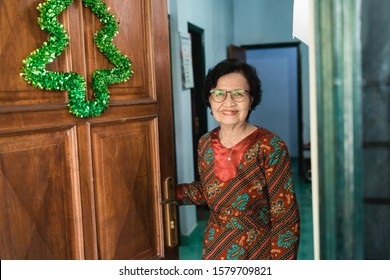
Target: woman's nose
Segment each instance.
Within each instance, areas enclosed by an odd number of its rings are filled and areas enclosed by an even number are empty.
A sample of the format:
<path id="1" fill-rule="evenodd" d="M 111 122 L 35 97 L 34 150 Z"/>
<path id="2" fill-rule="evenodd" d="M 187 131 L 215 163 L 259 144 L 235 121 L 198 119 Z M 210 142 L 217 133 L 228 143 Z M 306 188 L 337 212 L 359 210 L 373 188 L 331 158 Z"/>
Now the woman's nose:
<path id="1" fill-rule="evenodd" d="M 224 101 L 224 105 L 227 106 L 234 106 L 236 104 L 234 100 L 233 100 L 230 92 L 227 92 L 227 95 L 225 100 Z"/>

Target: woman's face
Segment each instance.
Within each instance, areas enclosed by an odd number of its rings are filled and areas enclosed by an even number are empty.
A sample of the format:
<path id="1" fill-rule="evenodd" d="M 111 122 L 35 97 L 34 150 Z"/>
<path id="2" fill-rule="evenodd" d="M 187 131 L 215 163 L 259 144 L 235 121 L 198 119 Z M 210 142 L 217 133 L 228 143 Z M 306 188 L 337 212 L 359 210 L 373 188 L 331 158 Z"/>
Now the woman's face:
<path id="1" fill-rule="evenodd" d="M 252 102 L 252 99 L 249 93 L 250 88 L 248 83 L 244 75 L 238 72 L 234 72 L 222 76 L 218 79 L 216 87 L 212 89 L 229 91 L 239 89 L 247 90 L 245 99 L 240 102 L 234 101 L 231 96 L 231 93 L 227 93 L 226 99 L 219 103 L 213 100 L 212 95 L 209 96 L 209 100 L 214 118 L 220 123 L 220 125 L 234 126 L 242 124 L 245 122 Z"/>

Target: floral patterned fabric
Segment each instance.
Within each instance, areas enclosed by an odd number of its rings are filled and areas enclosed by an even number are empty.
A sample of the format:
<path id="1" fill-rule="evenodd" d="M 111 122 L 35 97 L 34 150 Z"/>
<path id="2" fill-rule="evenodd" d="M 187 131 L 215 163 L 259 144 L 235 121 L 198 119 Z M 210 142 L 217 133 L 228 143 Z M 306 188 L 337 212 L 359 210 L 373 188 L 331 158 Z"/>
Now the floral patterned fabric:
<path id="1" fill-rule="evenodd" d="M 199 142 L 198 151 L 198 164 L 200 180 L 189 184 L 179 184 L 176 189 L 176 195 L 180 204 L 185 205 L 192 204 L 196 205 L 207 204 L 210 208 L 210 216 L 205 230 L 203 246 L 203 259 L 224 259 L 228 260 L 251 259 L 296 259 L 297 255 L 300 236 L 300 217 L 295 193 L 287 147 L 278 136 L 263 128 L 259 128 L 249 136 L 250 141 L 244 141 L 246 144 L 244 152 L 240 152 L 240 160 L 215 163 L 215 159 L 224 160 L 219 153 L 229 153 L 216 148 L 219 141 L 218 136 L 218 127 L 202 137 Z M 233 164 L 237 170 L 234 177 L 225 181 L 219 178 L 215 174 L 214 166 L 223 166 L 224 165 Z"/>

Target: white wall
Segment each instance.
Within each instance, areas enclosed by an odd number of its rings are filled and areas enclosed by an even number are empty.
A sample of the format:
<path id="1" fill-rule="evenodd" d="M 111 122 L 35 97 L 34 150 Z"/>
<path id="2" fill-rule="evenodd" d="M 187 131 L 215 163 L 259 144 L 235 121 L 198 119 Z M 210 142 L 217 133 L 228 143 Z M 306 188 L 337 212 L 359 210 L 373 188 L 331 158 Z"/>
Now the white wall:
<path id="1" fill-rule="evenodd" d="M 213 66 L 218 62 L 226 57 L 226 51 L 227 47 L 233 40 L 233 4 L 232 0 L 169 0 L 168 6 L 170 17 L 171 48 L 172 76 L 175 128 L 177 179 L 178 183 L 191 182 L 194 180 L 194 173 L 192 145 L 192 124 L 190 90 L 186 90 L 182 89 L 181 74 L 179 32 L 188 32 L 188 22 L 205 30 L 204 36 L 205 58 L 205 64 L 207 69 Z M 196 226 L 196 210 L 194 206 L 182 206 L 179 211 L 180 213 L 180 229 L 182 234 L 189 235 Z M 209 128 L 214 125 L 211 118 Z"/>

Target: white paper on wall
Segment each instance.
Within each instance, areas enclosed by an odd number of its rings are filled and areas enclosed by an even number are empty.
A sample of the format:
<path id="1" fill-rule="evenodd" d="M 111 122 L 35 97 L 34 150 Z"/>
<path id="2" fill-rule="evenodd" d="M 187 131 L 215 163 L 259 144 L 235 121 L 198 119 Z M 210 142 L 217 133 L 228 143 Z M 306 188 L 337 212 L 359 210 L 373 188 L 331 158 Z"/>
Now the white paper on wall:
<path id="1" fill-rule="evenodd" d="M 182 33 L 181 31 L 180 36 L 181 58 L 183 81 L 183 88 L 187 89 L 195 87 L 194 86 L 193 71 L 192 56 L 191 37 L 189 33 Z"/>

